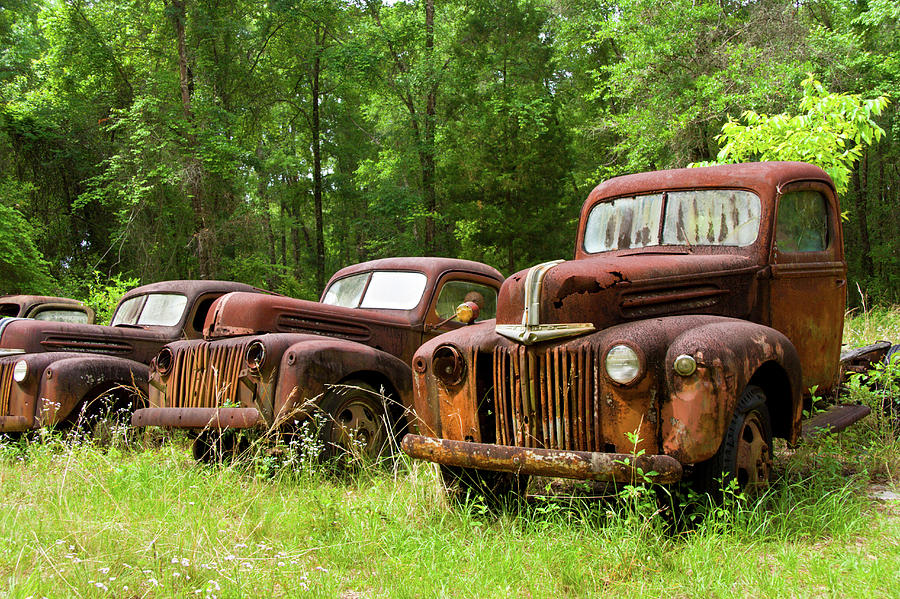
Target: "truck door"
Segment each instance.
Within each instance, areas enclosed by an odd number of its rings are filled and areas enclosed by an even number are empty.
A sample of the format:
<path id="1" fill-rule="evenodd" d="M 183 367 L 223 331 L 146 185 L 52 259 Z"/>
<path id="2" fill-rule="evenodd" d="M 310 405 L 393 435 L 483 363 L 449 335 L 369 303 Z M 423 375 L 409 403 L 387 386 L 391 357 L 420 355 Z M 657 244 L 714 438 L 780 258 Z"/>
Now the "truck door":
<path id="1" fill-rule="evenodd" d="M 826 185 L 815 183 L 785 185 L 778 197 L 774 241 L 770 252 L 771 280 L 769 304 L 771 326 L 785 334 L 798 349 L 802 365 L 803 394 L 811 387 L 817 384 L 819 393 L 831 390 L 837 382 L 844 313 L 846 302 L 846 270 L 837 202 L 833 191 Z"/>

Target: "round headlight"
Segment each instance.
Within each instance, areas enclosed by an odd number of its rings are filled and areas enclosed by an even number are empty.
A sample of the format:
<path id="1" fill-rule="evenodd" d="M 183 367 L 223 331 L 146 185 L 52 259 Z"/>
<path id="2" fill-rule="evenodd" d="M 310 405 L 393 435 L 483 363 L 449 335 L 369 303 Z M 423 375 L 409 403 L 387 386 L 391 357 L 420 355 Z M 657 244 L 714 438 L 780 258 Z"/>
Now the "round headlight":
<path id="1" fill-rule="evenodd" d="M 606 370 L 609 376 L 612 380 L 621 384 L 627 384 L 637 379 L 641 369 L 639 357 L 633 349 L 625 345 L 616 345 L 609 350 L 606 356 L 605 363 Z"/>
<path id="2" fill-rule="evenodd" d="M 174 361 L 174 355 L 171 349 L 167 347 L 164 347 L 157 356 L 156 361 L 156 368 L 159 373 L 163 375 L 167 374 L 170 370 Z"/>
<path id="3" fill-rule="evenodd" d="M 443 345 L 436 349 L 433 355 L 433 367 L 435 375 L 441 382 L 448 386 L 459 384 L 462 380 L 465 374 L 465 362 L 458 349 L 450 345 Z"/>
<path id="4" fill-rule="evenodd" d="M 682 354 L 675 358 L 673 365 L 674 371 L 679 375 L 684 377 L 691 376 L 696 371 L 697 367 L 695 359 L 691 356 L 686 354 Z"/>
<path id="5" fill-rule="evenodd" d="M 20 360 L 14 365 L 13 372 L 13 378 L 15 382 L 19 383 L 23 382 L 26 378 L 28 374 L 28 366 L 26 360 Z"/>
<path id="6" fill-rule="evenodd" d="M 266 355 L 266 349 L 264 344 L 260 340 L 255 340 L 249 344 L 245 353 L 245 357 L 248 367 L 252 370 L 259 370 L 265 361 Z"/>

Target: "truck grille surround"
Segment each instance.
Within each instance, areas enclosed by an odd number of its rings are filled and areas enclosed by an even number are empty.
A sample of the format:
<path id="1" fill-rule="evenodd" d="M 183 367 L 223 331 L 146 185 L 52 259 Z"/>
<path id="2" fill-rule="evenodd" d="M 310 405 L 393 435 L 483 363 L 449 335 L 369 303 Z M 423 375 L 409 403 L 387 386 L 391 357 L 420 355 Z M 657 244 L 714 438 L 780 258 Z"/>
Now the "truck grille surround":
<path id="1" fill-rule="evenodd" d="M 13 379 L 13 371 L 15 364 L 14 360 L 0 361 L 0 416 L 4 416 L 9 414 L 9 402 L 12 391 Z"/>
<path id="2" fill-rule="evenodd" d="M 518 345 L 495 347 L 493 354 L 493 363 L 496 415 L 496 437 L 499 444 L 514 446 L 583 451 L 604 451 L 601 427 L 601 404 L 599 378 L 600 361 L 597 350 L 589 346 L 571 347 L 554 347 L 541 350 Z"/>
<path id="3" fill-rule="evenodd" d="M 203 408 L 218 407 L 239 402 L 242 370 L 244 369 L 244 356 L 247 344 L 219 344 L 203 341 L 184 346 L 169 347 L 174 353 L 171 370 L 166 380 L 166 407 L 183 408 Z"/>

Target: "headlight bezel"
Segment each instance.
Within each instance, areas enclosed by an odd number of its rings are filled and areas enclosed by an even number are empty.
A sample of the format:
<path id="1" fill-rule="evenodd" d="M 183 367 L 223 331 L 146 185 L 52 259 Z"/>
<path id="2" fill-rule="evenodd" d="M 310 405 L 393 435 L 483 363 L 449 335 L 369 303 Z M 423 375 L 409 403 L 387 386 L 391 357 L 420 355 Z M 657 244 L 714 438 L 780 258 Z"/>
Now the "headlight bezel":
<path id="1" fill-rule="evenodd" d="M 174 363 L 174 352 L 168 347 L 163 347 L 160 351 L 155 360 L 156 371 L 163 376 L 167 375 L 171 370 Z"/>
<path id="2" fill-rule="evenodd" d="M 257 339 L 249 343 L 244 353 L 244 361 L 250 371 L 257 373 L 263 368 L 266 362 L 267 353 L 265 344 L 261 340 Z"/>
<path id="3" fill-rule="evenodd" d="M 603 370 L 607 378 L 613 383 L 620 386 L 631 386 L 642 378 L 646 371 L 646 361 L 642 351 L 627 341 L 617 341 L 610 344 L 603 355 Z M 623 363 L 630 363 L 630 369 L 622 367 Z M 611 366 L 618 369 L 614 371 L 609 370 Z"/>
<path id="4" fill-rule="evenodd" d="M 466 363 L 461 351 L 455 346 L 451 344 L 442 344 L 434 350 L 431 360 L 432 370 L 436 379 L 447 387 L 452 387 L 461 384 L 465 378 L 466 372 Z"/>

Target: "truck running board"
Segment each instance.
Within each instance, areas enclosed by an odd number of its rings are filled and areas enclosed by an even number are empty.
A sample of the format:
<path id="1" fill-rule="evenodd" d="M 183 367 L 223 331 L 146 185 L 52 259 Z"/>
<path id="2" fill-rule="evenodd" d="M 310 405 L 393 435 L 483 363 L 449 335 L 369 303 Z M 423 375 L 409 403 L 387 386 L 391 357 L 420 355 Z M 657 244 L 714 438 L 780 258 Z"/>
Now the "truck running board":
<path id="1" fill-rule="evenodd" d="M 809 440 L 824 433 L 841 431 L 868 415 L 871 411 L 868 406 L 856 404 L 839 404 L 802 422 L 801 439 Z"/>

